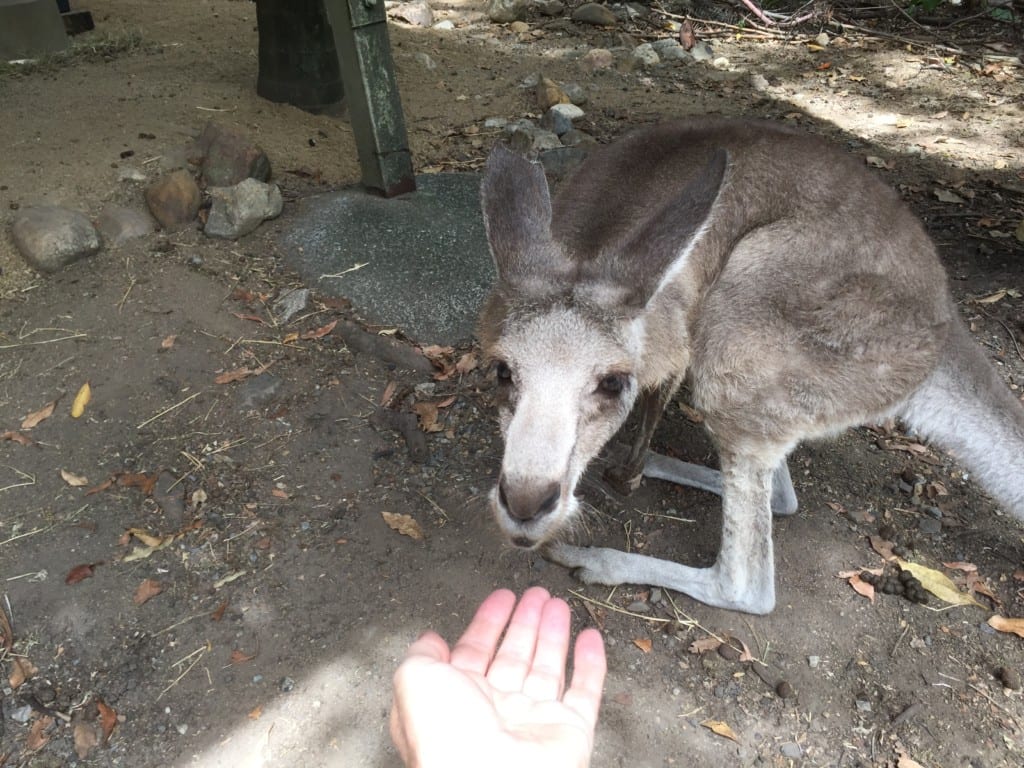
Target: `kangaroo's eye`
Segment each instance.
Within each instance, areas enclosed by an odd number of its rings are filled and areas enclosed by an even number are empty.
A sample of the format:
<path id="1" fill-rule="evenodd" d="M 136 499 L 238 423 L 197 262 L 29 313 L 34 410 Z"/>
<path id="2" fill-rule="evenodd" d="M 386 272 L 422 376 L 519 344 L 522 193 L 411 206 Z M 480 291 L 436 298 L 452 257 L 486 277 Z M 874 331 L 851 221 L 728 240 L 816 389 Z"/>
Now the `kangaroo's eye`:
<path id="1" fill-rule="evenodd" d="M 620 373 L 613 373 L 603 376 L 598 383 L 597 392 L 608 397 L 619 397 L 628 384 L 628 375 Z"/>
<path id="2" fill-rule="evenodd" d="M 498 360 L 493 367 L 499 384 L 504 385 L 512 384 L 512 373 L 511 369 L 506 362 Z"/>

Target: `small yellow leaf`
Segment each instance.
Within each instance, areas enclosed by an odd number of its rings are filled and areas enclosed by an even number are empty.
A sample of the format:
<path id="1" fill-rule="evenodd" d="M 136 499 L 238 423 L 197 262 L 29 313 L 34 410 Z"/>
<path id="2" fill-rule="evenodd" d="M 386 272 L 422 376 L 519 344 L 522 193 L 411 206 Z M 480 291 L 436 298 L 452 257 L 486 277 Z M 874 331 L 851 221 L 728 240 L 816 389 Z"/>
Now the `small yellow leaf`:
<path id="1" fill-rule="evenodd" d="M 77 475 L 61 468 L 60 472 L 61 476 L 67 484 L 76 487 L 80 487 L 89 485 L 88 479 L 82 475 Z"/>
<path id="2" fill-rule="evenodd" d="M 728 724 L 722 721 L 710 720 L 706 720 L 700 723 L 703 727 L 707 728 L 716 734 L 732 740 L 738 743 L 738 738 L 735 733 Z"/>
<path id="3" fill-rule="evenodd" d="M 923 588 L 939 599 L 951 605 L 972 605 L 984 608 L 982 604 L 968 594 L 960 592 L 956 586 L 949 578 L 939 571 L 915 563 L 896 559 L 902 569 L 910 571 L 921 583 Z"/>
<path id="4" fill-rule="evenodd" d="M 85 382 L 81 387 L 76 395 L 72 404 L 71 413 L 72 418 L 80 418 L 84 413 L 85 409 L 91 398 L 91 388 L 89 383 Z"/>
<path id="5" fill-rule="evenodd" d="M 409 515 L 382 511 L 381 514 L 385 522 L 389 527 L 403 535 L 405 535 L 416 540 L 421 540 L 425 537 L 422 529 L 418 522 Z"/>
<path id="6" fill-rule="evenodd" d="M 1012 633 L 1024 638 L 1024 618 L 1009 618 L 997 615 L 994 615 L 986 622 L 992 627 L 998 631 L 1008 633 Z"/>

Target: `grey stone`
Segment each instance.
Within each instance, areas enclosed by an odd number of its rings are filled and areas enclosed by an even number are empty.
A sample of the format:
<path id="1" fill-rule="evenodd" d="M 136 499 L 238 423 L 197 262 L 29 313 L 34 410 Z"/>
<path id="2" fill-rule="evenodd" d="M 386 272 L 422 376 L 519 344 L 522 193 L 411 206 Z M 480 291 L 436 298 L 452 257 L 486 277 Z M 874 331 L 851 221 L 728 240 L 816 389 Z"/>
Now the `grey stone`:
<path id="1" fill-rule="evenodd" d="M 533 5 L 542 15 L 551 17 L 560 15 L 565 9 L 565 4 L 559 0 L 534 0 Z"/>
<path id="2" fill-rule="evenodd" d="M 57 206 L 41 206 L 21 210 L 13 221 L 11 233 L 14 243 L 28 264 L 41 272 L 53 273 L 73 262 L 94 254 L 100 249 L 100 236 L 87 217 L 79 212 Z"/>
<path id="3" fill-rule="evenodd" d="M 529 128 L 520 128 L 512 132 L 510 138 L 510 146 L 517 152 L 524 153 L 535 151 L 540 152 L 563 147 L 559 138 L 554 132 L 535 126 Z"/>
<path id="4" fill-rule="evenodd" d="M 709 61 L 714 58 L 714 54 L 710 44 L 706 41 L 698 41 L 689 52 L 693 59 L 697 61 Z"/>
<path id="5" fill-rule="evenodd" d="M 750 81 L 753 88 L 758 91 L 765 91 L 769 89 L 770 85 L 769 81 L 763 75 L 756 73 L 751 76 Z"/>
<path id="6" fill-rule="evenodd" d="M 309 289 L 303 288 L 301 289 L 291 289 L 282 294 L 274 303 L 274 309 L 278 322 L 283 324 L 288 322 L 297 314 L 307 307 L 311 294 Z"/>
<path id="7" fill-rule="evenodd" d="M 731 64 L 727 57 L 716 57 L 712 62 L 713 67 L 718 70 L 726 70 L 730 69 Z"/>
<path id="8" fill-rule="evenodd" d="M 584 113 L 580 108 L 572 104 L 565 103 L 553 105 L 544 115 L 540 124 L 542 128 L 554 132 L 559 138 L 573 128 L 573 120 L 583 117 Z"/>
<path id="9" fill-rule="evenodd" d="M 585 71 L 592 72 L 611 68 L 615 62 L 614 56 L 610 50 L 602 48 L 596 48 L 587 52 L 580 60 L 580 65 Z"/>
<path id="10" fill-rule="evenodd" d="M 936 535 L 941 533 L 942 529 L 942 525 L 941 520 L 930 517 L 919 519 L 918 530 L 925 535 Z"/>
<path id="11" fill-rule="evenodd" d="M 414 58 L 425 70 L 434 70 L 437 68 L 437 64 L 430 55 L 424 52 L 418 52 L 414 54 Z"/>
<path id="12" fill-rule="evenodd" d="M 146 236 L 156 231 L 155 223 L 152 217 L 143 211 L 116 205 L 109 205 L 103 209 L 97 221 L 97 227 L 105 242 L 109 245 L 120 245 L 130 240 Z"/>
<path id="13" fill-rule="evenodd" d="M 484 128 L 489 130 L 504 129 L 509 122 L 507 118 L 498 116 L 494 117 L 489 117 L 484 120 Z"/>
<path id="14" fill-rule="evenodd" d="M 547 172 L 557 179 L 565 176 L 581 164 L 587 155 L 587 150 L 581 146 L 561 146 L 555 149 L 550 149 L 540 153 L 539 160 Z"/>
<path id="15" fill-rule="evenodd" d="M 240 407 L 246 410 L 250 410 L 270 402 L 277 393 L 281 386 L 281 379 L 269 373 L 263 373 L 245 380 L 238 389 L 237 395 Z"/>
<path id="16" fill-rule="evenodd" d="M 634 62 L 645 68 L 654 67 L 660 63 L 660 58 L 650 43 L 644 43 L 634 48 L 631 55 Z"/>
<path id="17" fill-rule="evenodd" d="M 800 745 L 794 742 L 786 742 L 781 744 L 779 748 L 780 753 L 785 757 L 791 759 L 800 759 L 803 755 Z"/>
<path id="18" fill-rule="evenodd" d="M 588 97 L 585 89 L 580 85 L 576 83 L 563 84 L 563 90 L 569 98 L 571 103 L 581 107 L 587 103 Z"/>
<path id="19" fill-rule="evenodd" d="M 414 26 L 423 27 L 430 27 L 433 23 L 434 17 L 432 9 L 427 0 L 415 0 L 411 2 L 402 3 L 393 7 L 388 11 L 388 15 L 394 17 L 401 19 Z"/>
<path id="20" fill-rule="evenodd" d="M 522 20 L 526 15 L 529 5 L 528 0 L 488 0 L 486 11 L 487 16 L 492 22 L 499 23 L 509 23 L 518 20 Z"/>
<path id="21" fill-rule="evenodd" d="M 664 38 L 652 42 L 651 45 L 655 51 L 662 60 L 670 61 L 674 60 L 681 61 L 691 60 L 693 58 L 689 54 L 678 41 L 672 38 Z"/>
<path id="22" fill-rule="evenodd" d="M 231 239 L 236 239 L 255 230 L 263 221 L 276 217 L 282 212 L 283 201 L 280 191 L 276 185 L 263 183 L 252 178 L 248 178 L 231 187 L 215 187 L 208 190 L 212 199 L 212 204 L 204 231 L 209 236 Z"/>
<path id="23" fill-rule="evenodd" d="M 605 6 L 595 3 L 585 3 L 574 10 L 572 14 L 572 18 L 575 22 L 599 26 L 613 26 L 617 24 L 618 20 L 614 13 Z"/>
<path id="24" fill-rule="evenodd" d="M 431 27 L 436 30 L 447 31 L 455 30 L 455 24 L 450 20 L 446 19 L 436 23 Z"/>
<path id="25" fill-rule="evenodd" d="M 573 128 L 560 137 L 563 146 L 570 147 L 574 147 L 586 145 L 595 145 L 597 142 L 594 137 L 580 130 Z"/>

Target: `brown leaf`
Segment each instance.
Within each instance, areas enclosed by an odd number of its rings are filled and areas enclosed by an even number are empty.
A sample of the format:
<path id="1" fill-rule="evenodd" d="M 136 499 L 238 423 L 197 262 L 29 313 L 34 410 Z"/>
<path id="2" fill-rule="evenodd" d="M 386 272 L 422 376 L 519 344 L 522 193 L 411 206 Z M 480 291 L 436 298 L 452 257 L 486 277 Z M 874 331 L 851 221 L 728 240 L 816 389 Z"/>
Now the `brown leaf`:
<path id="1" fill-rule="evenodd" d="M 77 475 L 61 468 L 60 473 L 63 480 L 69 485 L 73 487 L 81 487 L 89 485 L 88 479 L 82 475 Z"/>
<path id="2" fill-rule="evenodd" d="M 261 317 L 251 314 L 247 314 L 232 312 L 231 314 L 239 319 L 243 320 L 256 322 L 262 325 L 266 323 Z"/>
<path id="3" fill-rule="evenodd" d="M 685 20 L 680 26 L 678 34 L 679 41 L 683 48 L 688 51 L 693 48 L 697 41 L 692 24 L 690 20 Z"/>
<path id="4" fill-rule="evenodd" d="M 168 336 L 163 339 L 160 345 L 160 349 L 165 350 L 171 349 L 174 345 L 176 341 L 177 336 L 173 334 Z"/>
<path id="5" fill-rule="evenodd" d="M 58 401 L 54 400 L 42 408 L 26 416 L 20 425 L 22 429 L 31 429 L 50 417 L 53 413 Z"/>
<path id="6" fill-rule="evenodd" d="M 28 751 L 38 751 L 48 743 L 50 736 L 45 732 L 53 725 L 54 719 L 49 716 L 43 716 L 33 722 L 26 740 L 26 747 Z"/>
<path id="7" fill-rule="evenodd" d="M 221 373 L 214 378 L 214 383 L 220 385 L 242 380 L 255 374 L 257 370 L 244 367 Z"/>
<path id="8" fill-rule="evenodd" d="M 257 653 L 247 654 L 239 649 L 235 649 L 231 652 L 229 664 L 235 664 L 246 663 L 256 658 Z"/>
<path id="9" fill-rule="evenodd" d="M 298 332 L 291 332 L 282 337 L 282 344 L 292 344 L 300 339 L 300 336 Z"/>
<path id="10" fill-rule="evenodd" d="M 74 585 L 94 575 L 95 566 L 101 563 L 94 563 L 92 564 L 81 564 L 71 569 L 65 577 L 65 583 L 68 585 Z"/>
<path id="11" fill-rule="evenodd" d="M 408 514 L 391 513 L 383 510 L 381 514 L 385 522 L 389 527 L 403 535 L 408 536 L 416 540 L 424 540 L 424 535 L 423 530 L 418 522 Z"/>
<path id="12" fill-rule="evenodd" d="M 39 671 L 26 656 L 14 656 L 12 659 L 12 668 L 8 680 L 11 688 L 16 689 L 29 680 Z"/>
<path id="13" fill-rule="evenodd" d="M 474 352 L 468 352 L 461 356 L 455 366 L 457 372 L 461 374 L 466 374 L 476 369 L 479 364 L 478 355 Z"/>
<path id="14" fill-rule="evenodd" d="M 149 547 L 154 547 L 159 546 L 165 542 L 165 537 L 147 532 L 143 529 L 137 528 L 129 528 L 126 532 L 129 536 L 137 539 L 145 545 Z"/>
<path id="15" fill-rule="evenodd" d="M 82 761 L 86 759 L 91 749 L 99 743 L 99 739 L 95 731 L 89 723 L 79 722 L 74 727 L 74 745 L 76 753 Z"/>
<path id="16" fill-rule="evenodd" d="M 698 411 L 692 407 L 684 403 L 680 402 L 679 405 L 679 409 L 687 420 L 694 424 L 699 424 L 703 423 L 704 419 L 703 415 Z"/>
<path id="17" fill-rule="evenodd" d="M 860 577 L 861 571 L 845 571 L 838 574 L 839 578 L 845 578 L 853 589 L 859 594 L 867 598 L 874 604 L 875 598 L 875 591 L 874 586 L 864 581 Z M 874 572 L 881 573 L 881 569 L 871 570 Z"/>
<path id="18" fill-rule="evenodd" d="M 25 446 L 32 444 L 33 441 L 27 436 L 20 432 L 10 430 L 0 433 L 0 441 L 13 441 Z"/>
<path id="19" fill-rule="evenodd" d="M 337 319 L 321 327 L 311 331 L 304 332 L 300 337 L 305 340 L 319 339 L 329 334 L 337 326 L 338 320 Z"/>
<path id="20" fill-rule="evenodd" d="M 894 545 L 893 543 L 876 535 L 873 535 L 868 538 L 873 549 L 886 560 L 891 560 L 895 558 L 892 548 Z"/>
<path id="21" fill-rule="evenodd" d="M 222 618 L 229 604 L 229 600 L 224 600 L 211 614 L 211 620 L 219 622 Z"/>
<path id="22" fill-rule="evenodd" d="M 710 720 L 705 720 L 699 724 L 718 735 L 732 740 L 738 743 L 738 739 L 735 733 L 729 725 L 722 721 Z"/>
<path id="23" fill-rule="evenodd" d="M 290 495 L 284 490 L 279 488 L 275 488 L 271 490 L 271 495 L 278 498 L 285 500 L 289 499 Z"/>
<path id="24" fill-rule="evenodd" d="M 155 580 L 147 578 L 140 583 L 133 596 L 133 602 L 137 605 L 143 604 L 163 591 L 163 585 L 159 582 Z"/>
<path id="25" fill-rule="evenodd" d="M 88 496 L 93 495 L 109 489 L 114 483 L 116 478 L 112 476 L 98 485 L 91 488 L 86 491 L 84 495 Z"/>
<path id="26" fill-rule="evenodd" d="M 152 496 L 155 487 L 159 477 L 158 473 L 134 473 L 122 472 L 117 475 L 117 481 L 119 486 L 126 487 L 134 487 L 140 489 L 147 496 Z"/>
<path id="27" fill-rule="evenodd" d="M 251 720 L 257 720 L 261 717 L 262 713 L 262 705 L 259 705 L 248 713 L 248 718 Z"/>
<path id="28" fill-rule="evenodd" d="M 96 704 L 99 711 L 100 720 L 102 731 L 102 744 L 106 745 L 113 731 L 117 724 L 117 714 L 115 710 L 108 705 L 101 699 L 97 699 Z"/>
<path id="29" fill-rule="evenodd" d="M 1012 633 L 1024 638 L 1024 618 L 1009 618 L 997 615 L 993 615 L 987 623 L 999 632 Z"/>
<path id="30" fill-rule="evenodd" d="M 688 648 L 689 653 L 700 654 L 705 652 L 717 650 L 721 646 L 721 642 L 718 638 L 710 636 L 693 641 Z"/>
<path id="31" fill-rule="evenodd" d="M 636 638 L 632 640 L 633 644 L 637 647 L 644 653 L 650 653 L 653 647 L 652 639 L 648 638 Z"/>
<path id="32" fill-rule="evenodd" d="M 438 422 L 438 405 L 430 402 L 418 402 L 413 405 L 413 412 L 416 412 L 419 418 L 419 425 L 421 430 L 428 433 L 443 431 L 444 426 Z"/>

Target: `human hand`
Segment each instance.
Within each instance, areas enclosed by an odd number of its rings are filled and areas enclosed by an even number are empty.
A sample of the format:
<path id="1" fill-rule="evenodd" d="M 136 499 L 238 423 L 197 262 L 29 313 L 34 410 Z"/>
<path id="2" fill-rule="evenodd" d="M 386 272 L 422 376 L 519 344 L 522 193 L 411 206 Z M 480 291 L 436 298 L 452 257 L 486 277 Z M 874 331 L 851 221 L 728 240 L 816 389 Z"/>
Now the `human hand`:
<path id="1" fill-rule="evenodd" d="M 516 597 L 510 590 L 498 590 L 485 599 L 453 650 L 435 632 L 427 632 L 411 645 L 394 678 L 394 699 L 390 722 L 391 735 L 405 764 L 414 768 L 548 768 L 585 768 L 589 764 L 606 667 L 603 641 L 597 629 L 585 629 L 577 638 L 574 651 L 574 670 L 570 687 L 565 691 L 566 661 L 569 647 L 570 615 L 568 604 L 536 586 L 525 592 L 516 608 Z"/>

